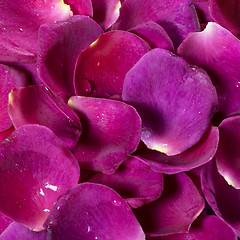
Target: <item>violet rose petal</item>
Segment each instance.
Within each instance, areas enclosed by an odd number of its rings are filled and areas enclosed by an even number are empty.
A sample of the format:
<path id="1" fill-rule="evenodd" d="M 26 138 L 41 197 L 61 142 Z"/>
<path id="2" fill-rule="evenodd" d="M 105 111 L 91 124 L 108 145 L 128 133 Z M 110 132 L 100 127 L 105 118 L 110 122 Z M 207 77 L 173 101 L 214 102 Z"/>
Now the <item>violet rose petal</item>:
<path id="1" fill-rule="evenodd" d="M 48 233 L 52 240 L 64 240 L 68 239 L 75 240 L 107 240 L 105 239 L 114 240 L 144 240 L 145 236 L 140 225 L 137 221 L 128 205 L 115 191 L 108 187 L 103 185 L 90 183 L 83 183 L 74 187 L 66 194 L 59 199 L 54 206 L 48 218 L 45 223 L 45 225 L 48 229 Z"/>
<path id="2" fill-rule="evenodd" d="M 75 86 L 77 95 L 84 95 L 98 97 L 105 97 L 111 95 L 121 95 L 125 75 L 137 62 L 150 48 L 148 44 L 142 39 L 135 35 L 135 34 L 123 31 L 111 31 L 101 35 L 96 41 L 80 54 L 76 69 Z"/>
<path id="3" fill-rule="evenodd" d="M 38 31 L 40 26 L 45 23 L 50 22 L 65 20 L 69 18 L 72 14 L 68 5 L 64 4 L 63 0 L 50 0 L 46 1 L 42 0 L 13 0 L 15 1 L 2 0 L 0 3 L 0 27 L 1 31 L 0 38 L 0 61 L 21 62 L 35 62 L 37 57 L 38 45 Z"/>
<path id="4" fill-rule="evenodd" d="M 0 240 L 1 238 L 2 231 L 3 233 L 5 230 L 13 221 L 7 217 L 1 214 L 0 215 Z"/>
<path id="5" fill-rule="evenodd" d="M 177 155 L 172 156 L 168 156 L 165 154 L 159 152 L 144 148 L 137 151 L 134 155 L 138 156 L 143 160 L 147 162 L 155 171 L 157 171 L 168 174 L 173 174 L 185 171 L 187 171 L 202 165 L 209 161 L 214 157 L 218 147 L 219 137 L 219 132 L 217 127 L 212 127 L 210 131 L 195 145 L 187 150 Z"/>
<path id="6" fill-rule="evenodd" d="M 34 232 L 23 226 L 22 225 L 15 222 L 13 222 L 0 236 L 0 240 L 46 240 L 47 234 L 47 232 L 45 231 L 38 232 Z"/>
<path id="7" fill-rule="evenodd" d="M 218 94 L 219 102 L 218 110 L 223 114 L 223 117 L 231 115 L 236 113 L 240 113 L 240 40 L 235 37 L 233 34 L 216 23 L 210 22 L 205 29 L 205 30 L 199 33 L 193 33 L 188 36 L 178 48 L 178 54 L 192 64 L 195 64 L 203 68 L 208 71 L 215 86 Z"/>
<path id="8" fill-rule="evenodd" d="M 79 167 L 77 162 L 73 155 L 57 136 L 49 129 L 43 126 L 37 125 L 24 125 L 11 134 L 4 142 L 0 144 L 0 212 L 17 222 L 32 230 L 39 231 L 43 229 L 43 223 L 47 217 L 53 204 L 61 194 L 77 183 L 79 179 Z"/>
<path id="9" fill-rule="evenodd" d="M 170 52 L 164 49 L 154 49 L 143 56 L 140 60 L 127 74 L 124 81 L 122 99 L 126 102 L 134 106 L 137 110 L 142 119 L 143 123 L 141 140 L 151 149 L 166 153 L 168 155 L 175 155 L 180 153 L 191 147 L 197 143 L 210 126 L 210 123 L 217 100 L 216 90 L 213 86 L 209 77 L 204 70 L 197 67 L 191 67 L 182 59 L 174 55 Z"/>
<path id="10" fill-rule="evenodd" d="M 9 96 L 9 103 L 8 107 L 9 111 L 9 115 L 15 128 L 19 128 L 21 126 L 25 124 L 38 124 L 43 125 L 51 129 L 67 146 L 71 148 L 75 146 L 78 140 L 82 130 L 81 124 L 77 115 L 64 103 L 59 100 L 43 85 L 36 85 L 34 86 L 30 86 L 23 88 L 14 88 L 11 92 Z"/>
<path id="11" fill-rule="evenodd" d="M 157 200 L 151 203 L 140 208 L 133 210 L 142 227 L 146 235 L 153 236 L 159 236 L 177 233 L 187 232 L 189 229 L 191 224 L 198 216 L 204 208 L 204 200 L 193 183 L 187 175 L 183 173 L 172 175 L 164 175 L 164 189 L 161 197 Z"/>
<path id="12" fill-rule="evenodd" d="M 41 26 L 39 34 L 39 46 L 38 69 L 40 78 L 44 84 L 46 84 L 50 90 L 58 96 L 61 97 L 66 101 L 71 96 L 75 95 L 74 86 L 73 86 L 75 67 L 78 55 L 94 41 L 95 41 L 102 32 L 101 28 L 91 19 L 86 16 L 74 16 L 66 22 L 61 22 L 53 24 L 46 24 Z"/>
<path id="13" fill-rule="evenodd" d="M 168 236 L 158 237 L 150 237 L 149 240 L 204 240 L 237 240 L 237 238 L 236 234 L 230 226 L 228 225 L 222 220 L 215 216 L 201 216 L 197 218 L 197 219 L 192 225 L 189 232 L 188 233 L 174 234 Z"/>
<path id="14" fill-rule="evenodd" d="M 120 10 L 120 15 L 117 21 L 113 26 L 113 30 L 114 29 L 128 30 L 144 22 L 153 21 L 161 25 L 166 31 L 169 35 L 173 42 L 176 47 L 185 39 L 190 32 L 200 31 L 200 26 L 198 20 L 197 14 L 194 6 L 191 0 L 181 0 L 177 1 L 173 0 L 150 0 L 146 1 L 136 0 L 125 0 Z"/>
<path id="15" fill-rule="evenodd" d="M 218 172 L 214 161 L 211 161 L 203 168 L 201 176 L 202 189 L 206 199 L 210 206 L 218 217 L 219 217 L 229 224 L 235 231 L 240 238 L 240 207 L 239 203 L 240 199 L 240 191 L 234 188 L 226 182 L 224 178 Z"/>
<path id="16" fill-rule="evenodd" d="M 120 194 L 127 202 L 130 206 L 135 208 L 140 207 L 145 204 L 149 203 L 159 198 L 163 190 L 163 178 L 162 174 L 151 170 L 150 166 L 146 163 L 140 159 L 136 157 L 130 157 L 124 161 L 114 174 L 108 175 L 110 174 L 96 173 L 91 177 L 86 180 L 89 182 L 100 183 L 108 186 L 112 188 Z"/>
<path id="17" fill-rule="evenodd" d="M 127 157 L 131 153 L 135 151 L 140 141 L 141 119 L 136 110 L 131 106 L 119 101 L 104 99 L 93 98 L 89 97 L 76 96 L 70 98 L 68 104 L 77 114 L 79 116 L 83 126 L 83 131 L 77 144 L 73 151 L 75 156 L 83 168 L 91 170 L 101 171 L 105 173 L 113 173 L 117 168 Z"/>
<path id="18" fill-rule="evenodd" d="M 64 0 L 65 3 L 69 5 L 70 5 L 71 11 L 72 9 L 73 14 L 82 15 L 86 15 L 92 17 L 93 15 L 92 1 L 90 0 Z"/>

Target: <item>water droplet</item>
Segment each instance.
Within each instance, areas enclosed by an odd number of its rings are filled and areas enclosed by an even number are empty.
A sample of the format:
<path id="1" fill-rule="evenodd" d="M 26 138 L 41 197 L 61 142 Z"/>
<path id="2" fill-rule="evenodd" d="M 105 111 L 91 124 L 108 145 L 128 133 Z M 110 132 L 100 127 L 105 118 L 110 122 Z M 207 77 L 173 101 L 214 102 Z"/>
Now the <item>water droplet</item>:
<path id="1" fill-rule="evenodd" d="M 96 235 L 95 239 L 97 240 L 98 238 Z"/>
<path id="2" fill-rule="evenodd" d="M 121 201 L 115 200 L 113 200 L 113 205 L 118 207 L 121 206 Z"/>
<path id="3" fill-rule="evenodd" d="M 6 28 L 4 26 L 3 31 L 6 31 Z"/>
<path id="4" fill-rule="evenodd" d="M 89 225 L 87 231 L 90 232 L 91 231 L 91 227 Z"/>
<path id="5" fill-rule="evenodd" d="M 23 32 L 23 29 L 21 28 L 18 29 L 20 30 L 18 31 Z"/>

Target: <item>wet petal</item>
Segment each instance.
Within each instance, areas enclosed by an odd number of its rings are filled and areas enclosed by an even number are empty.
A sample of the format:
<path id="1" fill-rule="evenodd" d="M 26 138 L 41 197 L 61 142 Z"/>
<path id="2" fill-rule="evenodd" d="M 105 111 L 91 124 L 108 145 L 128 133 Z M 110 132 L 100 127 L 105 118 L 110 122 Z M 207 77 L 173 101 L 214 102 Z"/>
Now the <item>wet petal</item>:
<path id="1" fill-rule="evenodd" d="M 187 175 L 183 173 L 169 176 L 164 174 L 164 189 L 163 193 L 159 199 L 149 204 L 135 210 L 135 213 L 146 235 L 153 236 L 160 236 L 169 234 L 187 232 L 191 224 L 197 217 L 201 213 L 204 208 L 204 199 L 199 193 L 197 189 Z"/>
<path id="2" fill-rule="evenodd" d="M 64 4 L 63 0 L 34 0 L 36 1 L 28 0 L 17 0 L 13 1 L 3 0 L 0 3 L 0 61 L 23 62 L 32 62 L 36 61 L 38 49 L 38 31 L 40 26 L 45 23 L 64 20 L 68 19 L 72 14 L 68 5 Z"/>
<path id="3" fill-rule="evenodd" d="M 113 26 L 114 29 L 128 30 L 144 22 L 153 21 L 161 25 L 166 31 L 169 35 L 173 42 L 175 46 L 178 46 L 181 42 L 191 32 L 199 31 L 200 28 L 196 12 L 194 6 L 190 0 L 184 0 L 178 1 L 170 0 L 150 0 L 146 1 L 136 0 L 125 0 L 120 10 L 120 15 L 118 20 Z"/>
<path id="4" fill-rule="evenodd" d="M 225 117 L 236 113 L 240 113 L 240 41 L 228 31 L 220 26 L 216 23 L 208 23 L 208 24 L 205 30 L 199 33 L 191 33 L 178 48 L 178 54 L 192 64 L 195 64 L 201 67 L 208 71 L 215 86 L 218 94 L 219 102 L 219 110 Z"/>
<path id="5" fill-rule="evenodd" d="M 113 173 L 116 169 L 127 157 L 131 153 L 135 151 L 140 140 L 141 120 L 135 109 L 127 104 L 118 101 L 103 99 L 77 96 L 75 97 L 71 97 L 68 104 L 78 115 L 83 125 L 83 132 L 77 145 L 73 150 L 75 156 L 81 164 L 82 167 L 91 170 L 102 171 L 106 173 Z"/>
<path id="6" fill-rule="evenodd" d="M 82 130 L 80 121 L 76 114 L 64 103 L 60 101 L 55 97 L 52 94 L 44 85 L 40 85 L 36 86 L 30 86 L 23 88 L 14 88 L 11 92 L 9 99 L 9 115 L 12 120 L 14 127 L 17 128 L 25 124 L 38 124 L 43 125 L 49 128 L 70 148 L 76 145 Z"/>
<path id="7" fill-rule="evenodd" d="M 61 194 L 77 183 L 79 178 L 79 167 L 76 160 L 66 146 L 55 136 L 51 130 L 43 126 L 37 125 L 24 125 L 11 134 L 4 142 L 0 144 L 0 212 L 28 228 L 34 230 L 42 230 L 42 225 L 48 215 L 53 204 Z"/>
<path id="8" fill-rule="evenodd" d="M 123 240 L 144 240 L 145 237 L 140 225 L 134 216 L 130 208 L 120 196 L 114 191 L 106 186 L 92 183 L 83 183 L 71 189 L 68 194 L 60 198 L 54 206 L 45 224 L 48 229 L 49 229 L 52 240 L 63 240 L 67 239 L 78 240 L 90 240 L 94 239 L 99 240 L 108 239 Z M 68 219 L 64 221 L 63 219 Z"/>
<path id="9" fill-rule="evenodd" d="M 174 174 L 180 172 L 187 171 L 191 169 L 202 165 L 209 161 L 214 157 L 218 147 L 219 137 L 219 132 L 217 127 L 212 127 L 211 131 L 205 134 L 204 138 L 200 140 L 197 144 L 185 151 L 177 155 L 173 156 L 168 156 L 164 154 L 157 151 L 153 151 L 145 148 L 139 150 L 134 154 L 139 157 L 145 161 L 156 171 L 168 174 Z"/>
<path id="10" fill-rule="evenodd" d="M 65 3 L 69 5 L 71 9 L 74 14 L 82 15 L 86 15 L 91 17 L 93 16 L 92 1 L 90 0 L 64 0 Z"/>
<path id="11" fill-rule="evenodd" d="M 143 124 L 141 140 L 151 149 L 166 153 L 168 155 L 175 155 L 180 153 L 191 147 L 198 142 L 210 126 L 210 122 L 212 117 L 213 111 L 217 101 L 217 97 L 215 89 L 212 84 L 210 79 L 203 69 L 189 66 L 185 61 L 166 50 L 162 49 L 154 49 L 141 58 L 141 60 L 128 72 L 124 81 L 123 92 L 122 97 L 124 101 L 132 105 L 136 108 L 142 119 Z"/>
<path id="12" fill-rule="evenodd" d="M 146 42 L 134 34 L 122 31 L 111 31 L 101 35 L 93 44 L 80 54 L 76 70 L 75 86 L 77 95 L 83 95 L 99 97 L 105 97 L 111 95 L 121 95 L 125 75 L 134 65 L 150 48 Z M 91 87 L 86 86 L 87 82 Z"/>
<path id="13" fill-rule="evenodd" d="M 132 207 L 136 208 L 155 200 L 160 196 L 163 190 L 163 179 L 162 174 L 151 170 L 150 166 L 146 163 L 140 159 L 136 157 L 129 157 L 117 170 L 114 174 L 108 175 L 110 174 L 96 173 L 86 181 L 91 182 L 100 183 L 108 186 L 112 188 L 120 194 L 128 203 Z"/>
<path id="14" fill-rule="evenodd" d="M 101 28 L 92 20 L 88 17 L 84 16 L 73 16 L 68 22 L 61 22 L 54 24 L 46 24 L 41 26 L 39 34 L 40 50 L 39 49 L 38 67 L 40 78 L 44 84 L 48 85 L 48 88 L 58 96 L 66 100 L 71 96 L 75 95 L 73 83 L 76 62 L 78 55 L 94 41 L 95 41 L 102 32 Z"/>

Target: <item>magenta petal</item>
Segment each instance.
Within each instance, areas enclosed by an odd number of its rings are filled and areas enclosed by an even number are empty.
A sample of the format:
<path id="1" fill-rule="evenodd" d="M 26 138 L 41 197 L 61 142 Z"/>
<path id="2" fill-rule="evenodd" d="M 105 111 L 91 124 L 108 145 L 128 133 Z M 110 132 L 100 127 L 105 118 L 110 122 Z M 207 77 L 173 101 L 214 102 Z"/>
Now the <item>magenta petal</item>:
<path id="1" fill-rule="evenodd" d="M 0 143 L 6 139 L 15 129 L 14 127 L 11 128 L 2 132 L 0 132 Z"/>
<path id="2" fill-rule="evenodd" d="M 140 226 L 126 202 L 114 191 L 107 186 L 90 183 L 84 183 L 72 188 L 69 193 L 61 197 L 54 206 L 45 224 L 50 234 L 52 240 L 64 240 L 68 239 L 75 240 L 103 240 L 107 239 L 112 240 L 144 240 L 145 236 Z"/>
<path id="3" fill-rule="evenodd" d="M 17 222 L 22 224 L 30 229 L 39 231 L 43 229 L 43 223 L 47 217 L 52 206 L 60 195 L 78 182 L 80 172 L 78 164 L 76 160 L 68 149 L 51 130 L 43 126 L 37 125 L 24 125 L 11 134 L 4 142 L 0 144 L 0 212 Z"/>
<path id="4" fill-rule="evenodd" d="M 158 24 L 152 21 L 151 21 L 144 23 L 140 24 L 135 27 L 131 28 L 129 31 L 137 35 L 145 40 L 149 44 L 151 48 L 162 48 L 166 49 L 170 51 L 174 51 L 174 47 L 172 41 L 169 37 L 165 30 Z"/>
<path id="5" fill-rule="evenodd" d="M 206 199 L 209 204 L 217 216 L 221 218 L 231 226 L 236 232 L 239 238 L 240 236 L 240 207 L 239 203 L 240 199 L 240 191 L 234 188 L 225 181 L 225 180 L 218 172 L 214 161 L 211 161 L 204 167 L 201 175 L 202 189 Z"/>
<path id="6" fill-rule="evenodd" d="M 208 24 L 205 30 L 199 33 L 191 33 L 178 48 L 178 54 L 183 57 L 192 64 L 195 64 L 205 69 L 210 74 L 217 91 L 219 100 L 219 110 L 224 116 L 236 113 L 240 113 L 240 41 L 228 31 L 220 26 L 216 23 L 208 23 Z"/>
<path id="7" fill-rule="evenodd" d="M 187 232 L 191 224 L 197 217 L 201 213 L 204 208 L 204 200 L 193 183 L 186 174 L 182 173 L 170 176 L 164 175 L 164 189 L 163 193 L 159 199 L 149 204 L 135 210 L 136 215 L 146 235 L 153 236 L 159 236 L 171 234 L 176 233 Z"/>
<path id="8" fill-rule="evenodd" d="M 17 128 L 25 124 L 38 124 L 43 125 L 49 128 L 69 147 L 75 146 L 78 140 L 82 130 L 80 121 L 76 114 L 64 103 L 55 98 L 50 92 L 44 85 L 40 85 L 36 86 L 30 86 L 23 88 L 16 88 L 12 90 L 9 96 L 9 115 L 12 120 L 14 127 Z"/>
<path id="9" fill-rule="evenodd" d="M 5 216 L 1 214 L 0 215 L 0 240 L 1 240 L 1 236 L 2 232 L 4 232 L 6 229 L 13 221 Z"/>
<path id="10" fill-rule="evenodd" d="M 216 152 L 218 147 L 219 137 L 219 132 L 217 127 L 212 127 L 211 131 L 206 134 L 202 140 L 195 145 L 187 150 L 177 155 L 173 156 L 168 156 L 164 154 L 157 151 L 153 151 L 148 149 L 141 149 L 134 154 L 141 158 L 145 161 L 156 171 L 168 174 L 173 174 L 185 171 L 187 171 L 202 165 L 211 160 L 214 156 Z"/>
<path id="11" fill-rule="evenodd" d="M 92 1 L 90 0 L 64 0 L 65 3 L 69 5 L 71 9 L 74 14 L 82 15 L 86 15 L 91 17 L 93 16 Z"/>
<path id="12" fill-rule="evenodd" d="M 0 49 L 0 61 L 23 62 L 32 62 L 36 61 L 38 48 L 38 31 L 40 26 L 45 23 L 50 22 L 65 20 L 69 18 L 72 14 L 68 5 L 64 4 L 62 0 L 50 0 L 46 1 L 42 0 L 13 0 L 15 1 L 2 0 L 0 3 Z"/>
<path id="13" fill-rule="evenodd" d="M 174 234 L 167 236 L 152 238 L 150 236 L 149 240 L 237 240 L 237 238 L 236 234 L 230 226 L 228 225 L 223 221 L 217 217 L 215 216 L 201 216 L 195 221 L 191 227 L 189 233 L 175 234 Z"/>
<path id="14" fill-rule="evenodd" d="M 47 232 L 45 231 L 38 232 L 34 232 L 23 226 L 22 225 L 15 222 L 10 225 L 9 226 L 0 236 L 0 240 L 46 240 L 47 234 Z"/>
<path id="15" fill-rule="evenodd" d="M 40 78 L 49 88 L 53 92 L 58 96 L 66 100 L 71 96 L 75 95 L 73 83 L 74 77 L 75 67 L 78 55 L 94 41 L 95 41 L 102 32 L 101 28 L 92 20 L 88 17 L 84 16 L 74 16 L 66 22 L 61 22 L 54 24 L 46 24 L 41 26 L 39 34 L 39 50 L 38 67 Z"/>
<path id="16" fill-rule="evenodd" d="M 210 79 L 203 69 L 189 66 L 185 61 L 166 50 L 162 49 L 155 49 L 144 55 L 136 65 L 128 72 L 124 81 L 123 92 L 122 97 L 124 101 L 134 106 L 141 116 L 143 123 L 142 134 L 141 138 L 148 148 L 166 153 L 168 155 L 175 155 L 180 153 L 191 147 L 198 142 L 209 127 L 215 105 L 217 101 L 217 97 L 215 89 L 212 84 Z"/>
<path id="17" fill-rule="evenodd" d="M 77 145 L 73 150 L 75 156 L 84 168 L 91 170 L 102 171 L 105 173 L 113 173 L 116 169 L 127 157 L 131 153 L 135 151 L 140 140 L 141 123 L 141 119 L 134 108 L 122 102 L 106 99 L 102 99 L 77 96 L 75 97 L 71 97 L 68 104 L 78 115 L 83 125 L 83 132 Z"/>
<path id="18" fill-rule="evenodd" d="M 150 166 L 146 163 L 140 159 L 136 157 L 129 157 L 117 170 L 114 174 L 108 175 L 110 174 L 97 173 L 86 181 L 91 182 L 100 183 L 106 185 L 112 188 L 120 194 L 128 203 L 132 207 L 136 208 L 155 200 L 160 196 L 163 190 L 163 179 L 162 174 L 151 170 Z"/>
<path id="19" fill-rule="evenodd" d="M 146 1 L 136 0 L 126 0 L 123 4 L 120 10 L 120 15 L 118 20 L 113 26 L 114 29 L 128 30 L 144 22 L 153 21 L 161 25 L 167 32 L 173 41 L 175 46 L 178 46 L 181 42 L 191 32 L 199 31 L 200 28 L 196 12 L 191 0 L 181 0 L 177 1 L 173 0 L 150 0 Z"/>
<path id="20" fill-rule="evenodd" d="M 150 48 L 146 42 L 134 34 L 122 31 L 111 31 L 101 35 L 99 38 L 84 51 L 79 55 L 76 71 L 75 86 L 77 95 L 83 95 L 99 97 L 105 97 L 111 95 L 121 95 L 125 75 Z"/>

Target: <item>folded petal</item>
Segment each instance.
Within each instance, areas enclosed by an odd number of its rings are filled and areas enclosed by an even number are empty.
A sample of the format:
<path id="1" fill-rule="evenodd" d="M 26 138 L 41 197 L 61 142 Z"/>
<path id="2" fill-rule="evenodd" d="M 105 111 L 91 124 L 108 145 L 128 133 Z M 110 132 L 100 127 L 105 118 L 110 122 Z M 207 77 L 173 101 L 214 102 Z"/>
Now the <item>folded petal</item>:
<path id="1" fill-rule="evenodd" d="M 56 98 L 52 94 L 44 85 L 37 85 L 20 88 L 14 88 L 9 96 L 9 115 L 12 121 L 15 128 L 19 128 L 21 126 L 25 124 L 38 124 L 43 125 L 49 128 L 70 148 L 76 145 L 82 130 L 81 124 L 78 117 L 67 105 Z"/>
<path id="2" fill-rule="evenodd" d="M 182 173 L 174 175 L 169 176 L 164 174 L 164 189 L 163 193 L 159 199 L 134 211 L 146 235 L 153 236 L 159 236 L 177 233 L 187 232 L 189 229 L 191 224 L 197 217 L 201 213 L 204 208 L 204 200 L 193 183 L 186 174 Z"/>
<path id="3" fill-rule="evenodd" d="M 166 31 L 169 35 L 173 42 L 175 46 L 178 46 L 181 42 L 191 32 L 199 31 L 200 28 L 196 12 L 194 6 L 190 0 L 181 0 L 177 1 L 171 0 L 150 0 L 146 1 L 136 0 L 125 0 L 120 10 L 120 15 L 117 21 L 113 26 L 114 29 L 128 30 L 144 22 L 153 21 L 161 25 Z"/>
<path id="4" fill-rule="evenodd" d="M 96 173 L 91 177 L 86 180 L 89 182 L 100 183 L 108 186 L 112 188 L 120 194 L 127 202 L 130 206 L 136 208 L 153 201 L 160 197 L 163 190 L 163 178 L 162 174 L 151 170 L 150 166 L 146 163 L 140 159 L 136 157 L 130 157 L 124 161 L 114 174 L 108 175 L 110 174 Z"/>
<path id="5" fill-rule="evenodd" d="M 43 223 L 47 217 L 52 206 L 60 195 L 78 182 L 80 172 L 78 164 L 76 160 L 68 149 L 51 130 L 43 126 L 37 125 L 24 125 L 11 134 L 4 142 L 0 144 L 0 212 L 17 222 L 32 230 L 38 231 L 43 229 Z"/>
<path id="6" fill-rule="evenodd" d="M 98 97 L 105 97 L 111 95 L 121 95 L 125 75 L 150 48 L 146 42 L 134 34 L 122 31 L 111 31 L 101 35 L 96 41 L 80 54 L 76 69 L 75 86 L 77 95 L 84 95 Z"/>
<path id="7" fill-rule="evenodd" d="M 68 194 L 66 194 L 60 198 L 54 206 L 48 218 L 45 223 L 52 240 L 64 240 L 68 239 L 75 240 L 109 239 L 120 240 L 144 240 L 145 236 L 140 225 L 137 221 L 128 205 L 115 191 L 108 187 L 103 185 L 90 183 L 83 183 L 76 186 L 71 189 Z"/>
<path id="8" fill-rule="evenodd" d="M 75 14 L 82 15 L 86 15 L 91 17 L 93 16 L 92 1 L 90 0 L 64 0 L 65 3 L 69 5 L 74 15 Z"/>
<path id="9" fill-rule="evenodd" d="M 0 26 L 1 30 L 0 39 L 0 61 L 21 62 L 35 62 L 37 57 L 38 49 L 38 31 L 40 26 L 45 23 L 57 21 L 66 20 L 72 15 L 72 13 L 69 6 L 64 3 L 63 0 L 34 0 L 36 1 L 28 0 L 17 0 L 13 1 L 3 0 L 0 3 Z"/>
<path id="10" fill-rule="evenodd" d="M 225 117 L 236 113 L 240 113 L 240 41 L 233 34 L 216 23 L 210 22 L 205 29 L 205 30 L 199 33 L 191 33 L 178 48 L 178 54 L 192 64 L 195 64 L 205 69 L 210 75 L 218 94 L 219 104 L 218 111 Z"/>
<path id="11" fill-rule="evenodd" d="M 210 131 L 195 145 L 187 150 L 179 154 L 172 156 L 168 156 L 165 154 L 159 152 L 144 148 L 137 151 L 134 155 L 138 156 L 143 160 L 147 162 L 153 170 L 168 174 L 173 174 L 185 171 L 187 171 L 202 165 L 209 161 L 214 157 L 218 147 L 219 137 L 219 132 L 217 127 L 212 127 Z"/>
<path id="12" fill-rule="evenodd" d="M 128 72 L 124 81 L 123 92 L 122 97 L 124 101 L 134 106 L 137 110 L 143 121 L 142 133 L 141 140 L 151 149 L 166 153 L 168 155 L 176 155 L 188 149 L 197 143 L 210 126 L 210 123 L 217 100 L 216 90 L 213 86 L 209 77 L 204 70 L 197 67 L 192 67 L 183 60 L 164 49 L 155 49 L 142 57 L 138 63 Z"/>
<path id="13" fill-rule="evenodd" d="M 135 151 L 140 140 L 141 123 L 141 119 L 134 108 L 122 102 L 106 99 L 101 99 L 88 97 L 76 96 L 70 98 L 68 104 L 78 115 L 83 125 L 83 131 L 81 136 L 77 145 L 73 150 L 75 156 L 83 168 L 91 170 L 102 171 L 105 173 L 113 173 L 117 168 L 127 157 L 131 153 Z"/>
<path id="14" fill-rule="evenodd" d="M 73 84 L 74 78 L 75 67 L 78 55 L 93 42 L 95 41 L 102 32 L 101 28 L 92 20 L 88 17 L 84 16 L 74 16 L 68 20 L 70 21 L 51 24 L 46 24 L 41 26 L 39 34 L 39 48 L 38 69 L 40 78 L 44 84 L 46 84 L 50 90 L 58 96 L 63 98 L 66 102 L 69 97 L 74 95 L 74 88 Z"/>

